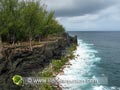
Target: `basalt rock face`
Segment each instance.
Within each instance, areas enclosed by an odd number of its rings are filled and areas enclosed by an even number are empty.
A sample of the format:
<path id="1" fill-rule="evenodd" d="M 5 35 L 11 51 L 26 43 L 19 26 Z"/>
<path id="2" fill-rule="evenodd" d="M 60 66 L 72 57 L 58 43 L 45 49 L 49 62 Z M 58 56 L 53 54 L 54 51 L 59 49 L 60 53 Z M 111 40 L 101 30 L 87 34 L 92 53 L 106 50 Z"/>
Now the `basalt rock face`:
<path id="1" fill-rule="evenodd" d="M 18 75 L 17 74 L 25 77 L 26 76 L 34 76 L 30 73 L 34 70 L 35 72 L 35 70 L 39 70 L 39 71 L 43 69 L 44 67 L 50 63 L 53 58 L 60 58 L 66 47 L 69 47 L 72 43 L 76 43 L 77 45 L 77 39 L 76 37 L 72 37 L 65 33 L 61 38 L 59 38 L 56 40 L 45 43 L 45 44 L 34 47 L 32 51 L 27 50 L 19 51 L 21 50 L 16 50 L 13 48 L 8 48 L 2 52 L 2 56 L 3 55 L 0 60 L 0 90 L 20 90 L 20 87 L 17 86 L 13 84 L 12 79 L 11 79 L 14 75 Z"/>

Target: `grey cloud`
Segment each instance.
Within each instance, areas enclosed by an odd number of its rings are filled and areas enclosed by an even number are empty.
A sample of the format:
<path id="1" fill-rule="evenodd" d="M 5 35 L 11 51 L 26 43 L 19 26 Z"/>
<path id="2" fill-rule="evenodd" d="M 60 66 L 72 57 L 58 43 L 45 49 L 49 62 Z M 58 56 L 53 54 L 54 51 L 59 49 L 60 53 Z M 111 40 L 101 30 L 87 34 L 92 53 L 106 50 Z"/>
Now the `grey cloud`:
<path id="1" fill-rule="evenodd" d="M 76 16 L 80 16 L 82 15 L 95 13 L 108 7 L 113 5 L 118 1 L 116 0 L 117 1 L 111 0 L 58 0 L 60 1 L 56 0 L 45 0 L 44 2 L 48 7 L 49 12 L 51 10 L 55 10 L 55 13 L 57 17 L 65 17 Z"/>
<path id="2" fill-rule="evenodd" d="M 120 8 L 119 10 L 120 6 L 120 5 L 115 5 L 113 6 L 103 10 L 98 13 L 94 14 L 89 14 L 81 16 L 69 17 L 59 17 L 57 18 L 60 23 L 63 24 L 67 31 L 68 30 L 112 30 L 110 31 L 115 30 L 119 30 L 120 32 Z"/>

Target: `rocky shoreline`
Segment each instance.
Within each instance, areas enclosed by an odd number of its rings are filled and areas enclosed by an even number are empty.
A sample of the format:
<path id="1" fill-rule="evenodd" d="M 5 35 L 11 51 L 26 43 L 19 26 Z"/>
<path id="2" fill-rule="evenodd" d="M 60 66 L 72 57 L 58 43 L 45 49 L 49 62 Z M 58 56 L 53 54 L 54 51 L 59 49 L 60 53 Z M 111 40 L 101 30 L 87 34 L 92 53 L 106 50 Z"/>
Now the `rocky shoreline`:
<path id="1" fill-rule="evenodd" d="M 34 76 L 32 72 L 33 71 L 41 70 L 45 68 L 50 63 L 52 59 L 59 59 L 65 52 L 65 48 L 69 47 L 72 43 L 78 44 L 77 43 L 77 38 L 76 36 L 74 37 L 69 36 L 67 33 L 64 33 L 63 35 L 55 40 L 52 41 L 52 40 L 43 44 L 35 46 L 33 46 L 33 50 L 32 51 L 28 50 L 21 50 L 16 48 L 12 48 L 10 47 L 5 49 L 1 52 L 2 56 L 0 59 L 0 90 L 21 90 L 21 88 L 13 84 L 12 79 L 11 79 L 14 75 L 18 74 L 25 77 L 26 76 Z"/>

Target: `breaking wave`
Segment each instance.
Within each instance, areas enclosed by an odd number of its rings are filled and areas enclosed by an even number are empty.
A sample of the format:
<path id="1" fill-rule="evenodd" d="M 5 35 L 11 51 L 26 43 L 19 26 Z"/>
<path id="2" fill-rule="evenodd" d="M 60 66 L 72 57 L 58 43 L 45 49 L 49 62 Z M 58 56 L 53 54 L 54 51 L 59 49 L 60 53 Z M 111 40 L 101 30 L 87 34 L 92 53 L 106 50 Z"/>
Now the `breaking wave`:
<path id="1" fill-rule="evenodd" d="M 56 78 L 58 79 L 67 80 L 74 80 L 72 79 L 76 80 L 83 79 L 81 80 L 88 78 L 88 79 L 90 78 L 94 78 L 106 76 L 104 74 L 100 73 L 101 69 L 102 68 L 97 67 L 97 63 L 99 63 L 101 59 L 101 58 L 97 56 L 98 51 L 94 49 L 93 48 L 94 45 L 92 44 L 88 44 L 86 43 L 82 40 L 78 40 L 78 45 L 76 51 L 74 51 L 74 55 L 77 57 L 75 58 L 74 59 L 69 61 L 69 65 L 65 65 L 67 66 L 62 70 L 64 71 L 64 75 L 62 75 L 58 74 Z M 109 87 L 106 85 L 99 85 L 101 84 L 97 85 L 88 83 L 65 83 L 59 82 L 59 83 L 63 90 L 120 90 L 120 88 L 114 87 Z"/>

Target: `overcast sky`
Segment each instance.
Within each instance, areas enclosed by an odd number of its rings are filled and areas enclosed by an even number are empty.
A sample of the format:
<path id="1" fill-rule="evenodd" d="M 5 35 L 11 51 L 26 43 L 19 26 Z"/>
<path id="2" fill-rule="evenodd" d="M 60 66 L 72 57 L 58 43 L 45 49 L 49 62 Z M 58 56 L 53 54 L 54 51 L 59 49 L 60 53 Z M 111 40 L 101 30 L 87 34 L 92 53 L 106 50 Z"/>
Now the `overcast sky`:
<path id="1" fill-rule="evenodd" d="M 85 31 L 96 30 L 109 31 L 114 30 L 112 31 L 119 30 L 120 32 L 120 0 L 43 0 L 43 1 L 47 6 L 47 10 L 52 11 L 50 10 L 54 10 L 55 12 L 55 16 L 58 21 L 64 26 L 67 31 L 82 31 L 87 30 Z"/>

